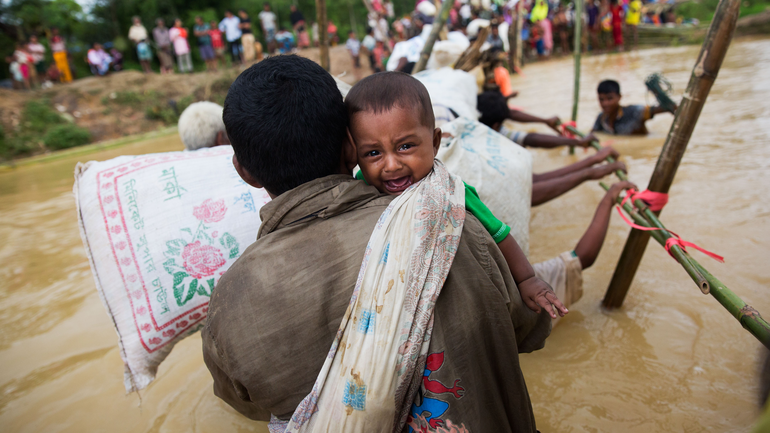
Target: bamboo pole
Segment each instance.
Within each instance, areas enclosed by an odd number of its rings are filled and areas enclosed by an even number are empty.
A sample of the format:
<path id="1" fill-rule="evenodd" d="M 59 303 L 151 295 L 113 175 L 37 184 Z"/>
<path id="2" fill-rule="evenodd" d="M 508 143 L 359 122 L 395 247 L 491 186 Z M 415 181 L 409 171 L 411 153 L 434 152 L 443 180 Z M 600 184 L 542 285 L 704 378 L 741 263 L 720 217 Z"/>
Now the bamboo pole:
<path id="1" fill-rule="evenodd" d="M 509 44 L 508 61 L 508 65 L 509 73 L 513 74 L 516 70 L 518 66 L 517 62 L 518 60 L 516 47 L 518 46 L 518 39 L 520 39 L 521 32 L 519 30 L 517 16 L 513 16 L 512 24 L 509 26 L 508 37 Z M 518 14 L 518 2 L 513 13 Z"/>
<path id="2" fill-rule="evenodd" d="M 449 15 L 450 10 L 454 3 L 452 0 L 445 0 L 435 18 L 432 27 L 431 32 L 426 42 L 419 59 L 415 66 L 414 66 L 412 74 L 415 74 L 424 70 L 426 66 L 434 45 Z"/>
<path id="3" fill-rule="evenodd" d="M 577 120 L 580 82 L 581 63 L 582 41 L 581 37 L 582 27 L 583 0 L 575 0 L 576 9 L 575 10 L 575 25 L 573 51 L 574 49 L 574 83 L 573 100 L 571 120 L 574 122 Z M 570 153 L 574 153 L 574 147 L 571 146 Z"/>
<path id="4" fill-rule="evenodd" d="M 325 70 L 330 71 L 329 42 L 327 27 L 327 19 L 326 0 L 315 0 L 316 6 L 316 17 L 318 25 L 319 37 L 319 44 L 320 64 Z"/>
<path id="5" fill-rule="evenodd" d="M 516 9 L 517 13 L 516 20 L 518 32 L 516 48 L 516 57 L 518 61 L 517 68 L 521 69 L 524 65 L 523 46 L 523 41 L 521 37 L 521 32 L 524 26 L 524 14 L 522 8 L 522 1 L 518 1 L 516 4 Z"/>
<path id="6" fill-rule="evenodd" d="M 712 275 L 687 253 L 684 252 L 674 258 L 686 269 L 695 282 L 691 271 L 704 278 L 709 286 L 715 289 L 708 292 L 727 310 L 740 322 L 742 326 L 763 344 L 770 349 L 770 324 L 762 318 L 758 311 L 746 303 L 720 281 Z M 626 203 L 621 206 L 631 218 L 640 226 L 649 227 L 653 226 L 647 220 L 634 211 L 630 204 Z M 664 231 L 651 231 L 650 235 L 661 245 L 665 247 L 666 239 Z M 603 182 L 599 184 L 607 191 L 611 188 Z M 623 202 L 620 196 L 617 200 L 619 205 Z"/>
<path id="7" fill-rule="evenodd" d="M 648 186 L 649 191 L 668 193 L 697 121 L 723 61 L 733 35 L 740 6 L 740 0 L 720 0 L 691 76 L 691 78 L 676 115 Z M 626 243 L 603 301 L 604 307 L 609 309 L 621 307 L 640 263 L 650 235 L 645 232 L 632 230 Z"/>
<path id="8" fill-rule="evenodd" d="M 573 101 L 571 118 L 572 122 L 576 122 L 577 120 L 579 97 L 581 65 L 582 43 L 581 35 L 582 29 L 583 0 L 575 0 L 575 24 L 573 48 L 574 56 L 574 78 Z M 574 146 L 570 146 L 569 153 L 570 155 L 574 155 L 575 151 Z"/>

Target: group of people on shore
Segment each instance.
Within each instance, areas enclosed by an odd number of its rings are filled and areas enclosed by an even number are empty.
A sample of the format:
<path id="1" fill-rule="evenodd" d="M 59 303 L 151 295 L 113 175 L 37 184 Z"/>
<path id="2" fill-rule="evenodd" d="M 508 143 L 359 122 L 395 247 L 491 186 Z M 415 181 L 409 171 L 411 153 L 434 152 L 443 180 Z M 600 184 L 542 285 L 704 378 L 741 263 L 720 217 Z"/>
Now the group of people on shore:
<path id="1" fill-rule="evenodd" d="M 265 54 L 286 54 L 298 48 L 306 48 L 311 45 L 307 23 L 302 13 L 295 4 L 291 6 L 290 20 L 296 36 L 280 25 L 277 15 L 273 12 L 270 4 L 266 2 L 258 16 L 264 42 L 256 40 L 254 25 L 247 11 L 243 8 L 236 12 L 226 9 L 223 19 L 218 22 L 214 20 L 206 21 L 200 16 L 195 16 L 195 23 L 191 31 L 184 27 L 181 19 L 175 19 L 173 27 L 167 28 L 163 19 L 157 19 L 151 36 L 138 17 L 133 18 L 133 25 L 129 31 L 128 37 L 135 47 L 144 72 L 150 73 L 154 50 L 160 64 L 160 73 L 174 73 L 174 57 L 176 60 L 178 73 L 188 73 L 193 71 L 189 38 L 195 37 L 200 56 L 204 60 L 207 70 L 214 71 L 227 65 L 225 55 L 229 56 L 231 65 L 249 64 L 262 59 Z"/>
<path id="2" fill-rule="evenodd" d="M 68 82 L 72 81 L 73 75 L 71 65 L 71 59 L 68 53 L 64 39 L 57 28 L 52 28 L 50 33 L 49 46 L 52 52 L 54 63 L 50 65 L 46 62 L 46 48 L 40 41 L 37 35 L 31 35 L 27 41 L 16 43 L 14 52 L 5 59 L 11 73 L 13 88 L 28 90 L 39 87 L 55 81 Z"/>

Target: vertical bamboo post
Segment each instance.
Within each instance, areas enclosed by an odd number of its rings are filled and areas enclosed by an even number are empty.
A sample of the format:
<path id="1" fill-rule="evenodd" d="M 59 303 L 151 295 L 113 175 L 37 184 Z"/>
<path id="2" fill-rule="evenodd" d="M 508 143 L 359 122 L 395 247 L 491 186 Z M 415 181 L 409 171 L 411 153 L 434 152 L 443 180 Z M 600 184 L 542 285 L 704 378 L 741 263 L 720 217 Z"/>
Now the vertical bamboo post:
<path id="1" fill-rule="evenodd" d="M 316 6 L 316 17 L 318 25 L 319 37 L 319 44 L 320 64 L 325 70 L 330 71 L 329 44 L 327 25 L 326 0 L 315 0 Z"/>
<path id="2" fill-rule="evenodd" d="M 518 55 L 517 48 L 521 33 L 518 26 L 518 1 L 517 4 L 511 12 L 513 20 L 509 28 L 508 35 L 509 46 L 508 61 L 509 72 L 513 73 L 517 70 L 518 64 Z"/>
<path id="3" fill-rule="evenodd" d="M 524 12 L 522 9 L 522 1 L 518 1 L 515 7 L 517 12 L 516 19 L 516 26 L 518 30 L 516 49 L 516 58 L 518 62 L 515 66 L 520 70 L 524 66 L 523 47 L 523 41 L 521 37 L 521 32 L 523 28 L 524 24 Z"/>
<path id="4" fill-rule="evenodd" d="M 574 79 L 573 100 L 571 120 L 575 123 L 577 119 L 579 98 L 581 65 L 582 43 L 581 35 L 582 31 L 583 0 L 575 0 L 575 16 L 574 39 L 573 47 L 574 57 Z M 574 146 L 570 146 L 569 152 L 572 156 L 575 152 Z"/>
<path id="5" fill-rule="evenodd" d="M 740 0 L 720 0 L 691 76 L 687 89 L 680 104 L 647 189 L 655 192 L 668 193 L 697 121 L 721 66 L 733 35 L 740 6 Z M 621 307 L 641 260 L 650 236 L 649 233 L 632 229 L 624 248 L 603 301 L 603 306 L 610 309 Z"/>
<path id="6" fill-rule="evenodd" d="M 434 20 L 430 34 L 421 53 L 420 57 L 413 69 L 412 74 L 415 74 L 425 69 L 428 60 L 431 54 L 434 45 L 449 15 L 450 10 L 454 3 L 452 0 L 445 0 L 441 7 Z"/>

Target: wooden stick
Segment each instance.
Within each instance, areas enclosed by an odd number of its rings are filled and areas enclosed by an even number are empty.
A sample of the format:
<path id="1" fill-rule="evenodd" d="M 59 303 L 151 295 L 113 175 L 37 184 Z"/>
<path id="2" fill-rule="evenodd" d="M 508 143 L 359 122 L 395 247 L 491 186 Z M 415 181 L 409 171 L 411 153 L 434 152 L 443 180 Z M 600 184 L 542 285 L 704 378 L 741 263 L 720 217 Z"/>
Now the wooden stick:
<path id="1" fill-rule="evenodd" d="M 770 326 L 753 307 L 749 306 L 739 297 L 711 274 L 686 252 L 682 252 L 674 257 L 685 269 L 695 282 L 700 278 L 704 279 L 709 286 L 716 289 L 708 292 L 741 323 L 744 328 L 748 331 L 764 345 L 770 349 Z M 622 205 L 626 213 L 634 219 L 635 223 L 644 227 L 651 227 L 650 223 L 633 209 L 630 204 L 626 203 Z M 664 247 L 667 238 L 663 230 L 649 232 L 652 237 Z M 603 182 L 599 183 L 608 192 L 611 187 Z M 618 197 L 617 201 L 620 206 L 622 198 Z M 655 221 L 659 222 L 655 217 Z"/>
<path id="2" fill-rule="evenodd" d="M 733 35 L 740 6 L 740 0 L 720 0 L 712 22 L 703 44 L 686 91 L 678 110 L 647 189 L 655 192 L 668 193 L 697 121 L 723 61 Z M 640 263 L 650 236 L 647 232 L 632 230 L 623 251 L 603 301 L 604 307 L 609 309 L 621 307 Z"/>
<path id="3" fill-rule="evenodd" d="M 315 0 L 316 6 L 316 13 L 319 35 L 319 44 L 320 64 L 325 70 L 330 71 L 329 42 L 327 27 L 327 19 L 326 0 Z"/>
<path id="4" fill-rule="evenodd" d="M 455 69 L 461 70 L 469 72 L 480 63 L 481 55 L 480 49 L 486 40 L 490 31 L 489 27 L 480 28 L 477 38 L 464 52 L 456 62 L 454 68 Z"/>
<path id="5" fill-rule="evenodd" d="M 582 41 L 581 37 L 582 25 L 583 0 L 575 0 L 575 24 L 573 49 L 574 51 L 574 81 L 573 100 L 571 121 L 576 122 L 577 120 L 580 83 L 581 63 Z M 569 153 L 570 155 L 574 155 L 575 151 L 574 146 L 570 146 Z"/>
<path id="6" fill-rule="evenodd" d="M 449 13 L 454 3 L 452 0 L 445 0 L 440 10 L 434 20 L 432 29 L 423 49 L 419 59 L 413 69 L 413 75 L 425 69 L 435 43 L 449 15 Z"/>
<path id="7" fill-rule="evenodd" d="M 513 74 L 516 70 L 518 66 L 517 61 L 518 61 L 516 48 L 518 45 L 518 40 L 520 37 L 521 33 L 518 26 L 518 21 L 517 17 L 513 17 L 512 23 L 509 28 L 508 35 L 509 46 L 508 61 L 508 65 L 509 73 Z M 514 10 L 517 15 L 518 12 L 518 2 Z"/>

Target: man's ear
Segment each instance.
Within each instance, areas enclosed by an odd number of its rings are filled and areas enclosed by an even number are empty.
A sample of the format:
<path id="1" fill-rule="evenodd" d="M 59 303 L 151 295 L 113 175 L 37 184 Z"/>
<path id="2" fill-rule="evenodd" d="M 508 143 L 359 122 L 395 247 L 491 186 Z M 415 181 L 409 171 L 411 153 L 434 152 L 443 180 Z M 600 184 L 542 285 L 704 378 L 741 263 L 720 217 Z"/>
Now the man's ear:
<path id="1" fill-rule="evenodd" d="M 433 135 L 433 139 L 434 157 L 437 155 L 440 147 L 442 135 L 442 130 L 439 128 L 435 128 L 434 131 Z"/>
<path id="2" fill-rule="evenodd" d="M 346 129 L 347 137 L 343 144 L 342 155 L 344 167 L 351 173 L 358 163 L 357 158 L 357 154 L 355 144 L 349 129 L 350 128 Z"/>
<path id="3" fill-rule="evenodd" d="M 235 154 L 232 156 L 232 161 L 235 168 L 240 177 L 248 184 L 256 188 L 263 188 L 260 182 L 253 177 L 239 162 Z M 268 194 L 272 196 L 268 190 Z"/>
<path id="4" fill-rule="evenodd" d="M 214 146 L 226 145 L 230 145 L 231 143 L 228 136 L 226 131 L 224 130 L 220 130 L 217 134 Z"/>

